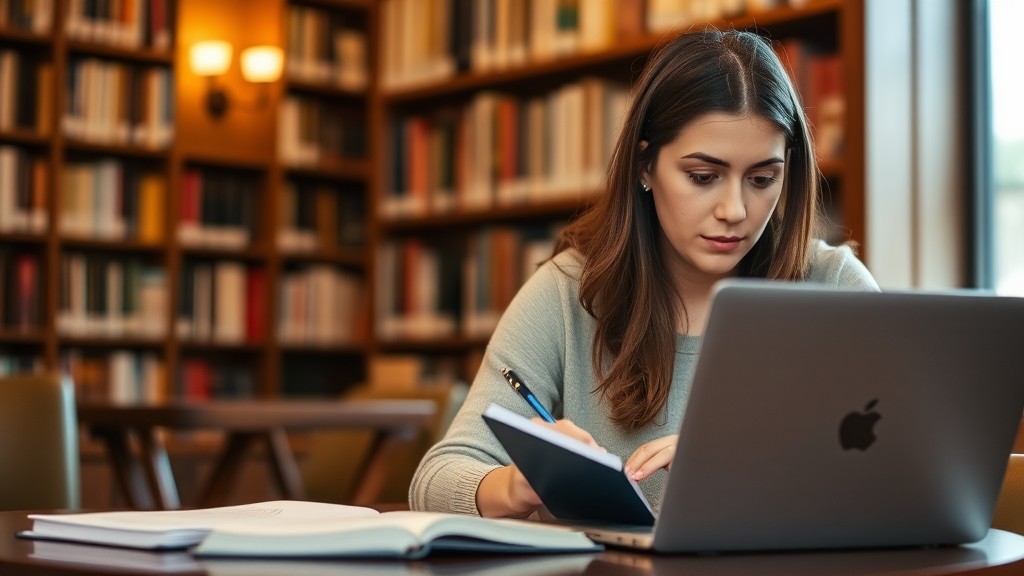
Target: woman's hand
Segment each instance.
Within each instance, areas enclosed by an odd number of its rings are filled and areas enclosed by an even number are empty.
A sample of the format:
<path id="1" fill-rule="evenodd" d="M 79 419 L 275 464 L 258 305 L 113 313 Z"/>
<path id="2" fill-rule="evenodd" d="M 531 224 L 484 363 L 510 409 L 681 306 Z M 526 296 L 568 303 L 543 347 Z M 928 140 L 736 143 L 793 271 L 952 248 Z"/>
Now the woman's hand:
<path id="1" fill-rule="evenodd" d="M 485 476 L 479 484 L 476 495 L 477 509 L 483 517 L 503 517 L 524 518 L 530 515 L 542 505 L 541 500 L 518 468 L 513 464 L 493 470 Z M 558 431 L 597 448 L 601 448 L 589 433 L 567 420 L 560 420 L 555 423 L 547 423 L 538 418 L 533 418 L 534 422 Z"/>
<path id="2" fill-rule="evenodd" d="M 656 439 L 641 446 L 629 457 L 624 466 L 628 476 L 634 480 L 638 481 L 649 477 L 652 473 L 661 468 L 669 469 L 675 453 L 678 435 L 671 435 Z"/>

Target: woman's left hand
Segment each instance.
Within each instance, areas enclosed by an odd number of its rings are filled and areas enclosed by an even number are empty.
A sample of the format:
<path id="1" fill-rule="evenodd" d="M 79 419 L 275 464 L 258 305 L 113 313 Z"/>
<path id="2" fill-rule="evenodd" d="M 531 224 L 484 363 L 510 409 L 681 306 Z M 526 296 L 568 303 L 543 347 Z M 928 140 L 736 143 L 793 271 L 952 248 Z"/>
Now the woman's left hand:
<path id="1" fill-rule="evenodd" d="M 675 453 L 678 435 L 669 435 L 649 442 L 639 447 L 628 459 L 625 464 L 625 471 L 630 478 L 637 481 L 645 479 L 658 469 L 662 468 L 669 469 Z"/>

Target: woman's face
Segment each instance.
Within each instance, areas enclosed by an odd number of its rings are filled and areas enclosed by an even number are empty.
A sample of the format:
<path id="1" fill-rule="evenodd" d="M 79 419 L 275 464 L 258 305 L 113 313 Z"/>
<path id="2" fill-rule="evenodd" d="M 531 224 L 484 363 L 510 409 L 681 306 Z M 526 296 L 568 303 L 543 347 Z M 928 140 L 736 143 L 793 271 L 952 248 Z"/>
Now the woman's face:
<path id="1" fill-rule="evenodd" d="M 658 219 L 662 228 L 665 252 L 670 271 L 689 282 L 711 282 L 734 274 L 739 263 L 760 238 L 782 194 L 786 155 L 785 134 L 776 125 L 759 116 L 710 113 L 696 119 L 682 129 L 677 138 L 659 150 L 652 173 L 642 171 L 642 176 L 650 186 Z"/>

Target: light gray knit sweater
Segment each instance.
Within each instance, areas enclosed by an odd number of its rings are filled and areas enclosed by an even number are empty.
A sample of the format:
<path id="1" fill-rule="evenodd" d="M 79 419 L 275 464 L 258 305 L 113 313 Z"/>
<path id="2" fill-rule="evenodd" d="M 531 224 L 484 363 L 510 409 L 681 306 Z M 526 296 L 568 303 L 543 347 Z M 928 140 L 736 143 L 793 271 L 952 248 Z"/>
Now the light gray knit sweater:
<path id="1" fill-rule="evenodd" d="M 598 444 L 625 460 L 642 444 L 678 431 L 688 396 L 700 337 L 678 335 L 672 385 L 665 412 L 649 425 L 634 433 L 623 433 L 609 418 L 611 407 L 593 390 L 597 381 L 592 369 L 591 348 L 596 324 L 579 303 L 580 254 L 566 250 L 541 267 L 521 289 L 503 315 L 489 343 L 482 364 L 465 401 L 443 440 L 426 453 L 411 483 L 409 495 L 411 509 L 478 515 L 475 493 L 482 478 L 493 469 L 510 463 L 508 456 L 480 417 L 492 401 L 532 419 L 535 415 L 500 375 L 503 367 L 512 367 L 556 418 L 567 418 L 592 434 Z M 808 281 L 846 289 L 879 290 L 875 280 L 847 246 L 835 248 L 817 240 L 812 246 Z M 659 509 L 666 475 L 662 469 L 639 483 L 652 506 Z"/>

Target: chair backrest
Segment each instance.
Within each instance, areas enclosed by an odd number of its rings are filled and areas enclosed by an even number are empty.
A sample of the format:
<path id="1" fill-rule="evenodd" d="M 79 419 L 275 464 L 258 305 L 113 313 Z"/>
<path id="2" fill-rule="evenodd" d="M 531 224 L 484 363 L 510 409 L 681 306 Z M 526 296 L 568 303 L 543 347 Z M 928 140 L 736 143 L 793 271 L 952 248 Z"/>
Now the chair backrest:
<path id="1" fill-rule="evenodd" d="M 0 510 L 55 509 L 76 509 L 80 507 L 80 472 L 78 431 L 74 391 L 70 378 L 54 375 L 37 374 L 4 378 L 0 378 Z"/>
<path id="2" fill-rule="evenodd" d="M 1013 532 L 1024 535 L 1024 454 L 1011 454 L 1009 463 L 1002 488 L 999 496 L 993 520 L 992 527 Z"/>
<path id="3" fill-rule="evenodd" d="M 360 479 L 357 473 L 370 455 L 372 432 L 364 430 L 332 430 L 317 432 L 313 435 L 300 465 L 307 496 L 311 500 L 340 503 L 350 503 Z M 345 397 L 349 399 L 410 399 L 434 401 L 439 409 L 427 434 L 406 446 L 395 457 L 386 483 L 382 489 L 379 503 L 405 502 L 410 481 L 422 456 L 444 434 L 465 397 L 467 387 L 463 384 L 440 384 L 432 387 L 415 390 L 392 390 L 363 387 L 352 390 Z"/>

